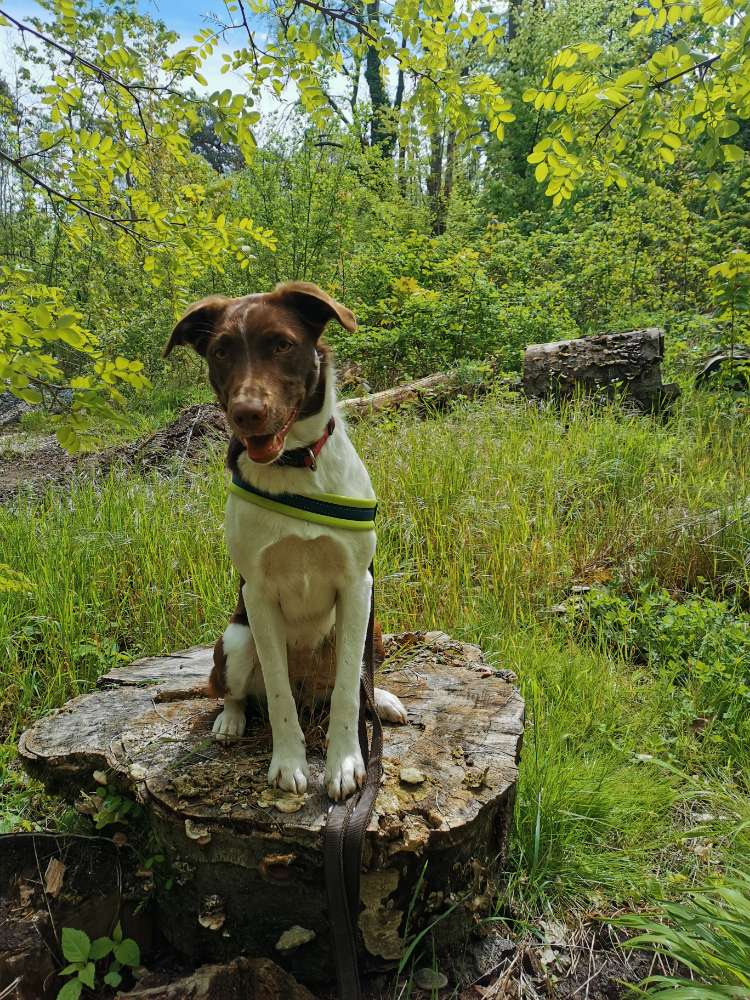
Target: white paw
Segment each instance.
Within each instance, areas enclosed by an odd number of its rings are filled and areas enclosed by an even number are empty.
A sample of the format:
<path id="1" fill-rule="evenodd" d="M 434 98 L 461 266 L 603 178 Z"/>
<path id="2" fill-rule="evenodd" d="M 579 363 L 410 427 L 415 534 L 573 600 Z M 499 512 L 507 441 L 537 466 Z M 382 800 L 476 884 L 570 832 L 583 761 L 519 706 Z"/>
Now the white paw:
<path id="1" fill-rule="evenodd" d="M 301 754 L 285 752 L 274 752 L 268 772 L 268 785 L 276 786 L 287 791 L 298 794 L 304 793 L 307 788 L 309 772 L 304 749 Z"/>
<path id="2" fill-rule="evenodd" d="M 245 731 L 246 721 L 244 706 L 229 705 L 225 704 L 225 708 L 218 716 L 213 725 L 213 733 L 217 740 L 224 742 L 237 738 L 242 737 Z"/>
<path id="3" fill-rule="evenodd" d="M 335 741 L 331 739 L 326 759 L 325 786 L 330 798 L 335 801 L 346 799 L 365 783 L 366 772 L 360 749 L 357 743 L 352 748 L 345 744 L 337 745 Z"/>
<path id="4" fill-rule="evenodd" d="M 376 709 L 380 718 L 385 721 L 402 724 L 406 724 L 408 720 L 406 710 L 399 698 L 384 689 L 375 688 L 374 693 L 374 697 Z"/>

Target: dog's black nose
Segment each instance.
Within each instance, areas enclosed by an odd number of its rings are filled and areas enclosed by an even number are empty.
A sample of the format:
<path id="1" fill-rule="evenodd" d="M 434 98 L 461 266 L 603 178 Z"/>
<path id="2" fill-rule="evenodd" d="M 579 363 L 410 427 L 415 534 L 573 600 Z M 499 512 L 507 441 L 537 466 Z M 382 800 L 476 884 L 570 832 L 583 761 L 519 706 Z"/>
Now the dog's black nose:
<path id="1" fill-rule="evenodd" d="M 231 407 L 231 417 L 238 429 L 247 434 L 256 434 L 263 433 L 264 424 L 268 414 L 268 405 L 258 398 L 247 398 Z"/>

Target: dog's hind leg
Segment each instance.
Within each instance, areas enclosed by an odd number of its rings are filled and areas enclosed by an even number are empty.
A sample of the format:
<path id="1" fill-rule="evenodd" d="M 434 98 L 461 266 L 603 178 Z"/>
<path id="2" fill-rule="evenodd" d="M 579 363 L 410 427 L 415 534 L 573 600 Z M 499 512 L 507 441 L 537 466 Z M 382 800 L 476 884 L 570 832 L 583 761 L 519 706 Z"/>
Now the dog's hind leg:
<path id="1" fill-rule="evenodd" d="M 224 698 L 224 708 L 214 722 L 213 732 L 217 739 L 223 740 L 240 737 L 244 734 L 246 724 L 245 709 L 246 697 L 251 694 L 261 694 L 263 688 L 255 646 L 245 610 L 241 579 L 237 606 L 225 631 L 214 647 L 214 665 L 209 682 L 209 692 L 215 696 Z"/>
<path id="2" fill-rule="evenodd" d="M 374 694 L 375 708 L 381 720 L 395 723 L 406 724 L 408 720 L 406 710 L 403 704 L 398 697 L 383 689 L 375 687 Z"/>
<path id="3" fill-rule="evenodd" d="M 398 697 L 383 689 L 375 687 L 374 694 L 375 708 L 381 720 L 394 723 L 406 724 L 408 720 L 406 710 Z M 378 670 L 384 662 L 386 655 L 382 630 L 379 621 L 375 619 L 373 636 L 375 669 Z"/>

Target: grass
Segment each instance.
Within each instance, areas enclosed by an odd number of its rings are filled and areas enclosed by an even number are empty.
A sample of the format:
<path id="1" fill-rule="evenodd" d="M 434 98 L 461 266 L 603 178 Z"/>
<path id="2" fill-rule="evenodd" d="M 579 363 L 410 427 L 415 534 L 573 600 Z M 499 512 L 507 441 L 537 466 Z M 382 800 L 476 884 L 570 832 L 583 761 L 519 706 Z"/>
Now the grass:
<path id="1" fill-rule="evenodd" d="M 355 427 L 354 438 L 371 471 L 381 503 L 377 572 L 379 617 L 387 630 L 439 628 L 481 645 L 495 664 L 516 670 L 526 699 L 528 720 L 504 906 L 523 916 L 563 907 L 589 912 L 654 896 L 702 880 L 710 863 L 693 849 L 695 803 L 723 797 L 711 825 L 711 871 L 747 853 L 748 839 L 728 832 L 745 807 L 750 765 L 750 746 L 736 739 L 730 753 L 703 755 L 705 733 L 692 728 L 683 706 L 686 688 L 651 660 L 637 662 L 594 630 L 575 628 L 555 609 L 575 584 L 604 586 L 626 597 L 656 583 L 674 597 L 724 598 L 742 619 L 749 583 L 747 498 L 750 494 L 750 432 L 745 415 L 714 397 L 690 398 L 664 422 L 578 404 L 562 412 L 520 405 L 500 396 L 424 421 L 404 414 Z M 33 584 L 30 593 L 0 594 L 0 727 L 8 754 L 20 731 L 33 718 L 92 686 L 99 674 L 120 660 L 214 640 L 232 606 L 235 584 L 222 541 L 223 474 L 219 456 L 209 468 L 180 478 L 111 478 L 0 509 L 1 559 L 23 573 Z M 17 788 L 5 810 L 23 816 Z"/>
<path id="2" fill-rule="evenodd" d="M 746 998 L 750 993 L 750 876 L 744 873 L 700 892 L 690 893 L 685 903 L 667 902 L 661 907 L 658 920 L 642 915 L 634 915 L 621 922 L 640 933 L 630 943 L 645 948 L 680 964 L 691 977 L 653 975 L 645 982 L 652 988 L 649 995 L 677 1000 L 723 1000 L 727 998 Z"/>

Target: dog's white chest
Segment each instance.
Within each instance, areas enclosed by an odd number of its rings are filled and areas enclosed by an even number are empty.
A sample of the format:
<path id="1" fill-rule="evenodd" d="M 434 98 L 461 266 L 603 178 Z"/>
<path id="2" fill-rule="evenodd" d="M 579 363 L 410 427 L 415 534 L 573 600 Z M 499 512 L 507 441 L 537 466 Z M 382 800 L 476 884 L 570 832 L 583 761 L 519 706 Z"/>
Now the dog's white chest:
<path id="1" fill-rule="evenodd" d="M 288 627 L 301 630 L 299 639 L 322 639 L 332 628 L 337 596 L 353 577 L 360 576 L 369 564 L 375 548 L 375 532 L 349 532 L 290 519 L 280 514 L 263 510 L 231 495 L 227 503 L 225 522 L 226 542 L 232 561 L 252 592 L 262 592 L 264 599 L 273 601 L 280 608 Z"/>
<path id="2" fill-rule="evenodd" d="M 263 549 L 259 558 L 259 567 L 268 596 L 278 602 L 287 623 L 294 624 L 324 619 L 331 615 L 335 607 L 338 587 L 346 574 L 346 553 L 339 542 L 333 538 L 322 536 L 312 539 L 305 539 L 295 535 L 290 535 Z"/>

